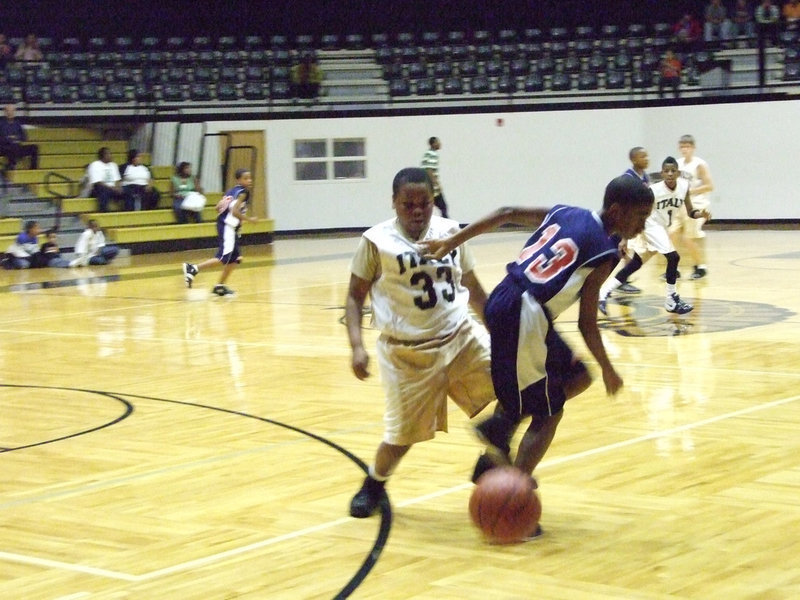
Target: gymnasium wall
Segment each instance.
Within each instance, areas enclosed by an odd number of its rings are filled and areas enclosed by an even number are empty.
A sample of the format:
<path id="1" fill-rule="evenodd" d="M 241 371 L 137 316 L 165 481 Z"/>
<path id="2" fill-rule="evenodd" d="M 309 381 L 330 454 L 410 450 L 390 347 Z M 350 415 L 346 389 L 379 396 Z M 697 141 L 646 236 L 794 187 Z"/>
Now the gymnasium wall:
<path id="1" fill-rule="evenodd" d="M 651 157 L 650 171 L 660 170 L 660 162 L 668 155 L 678 157 L 677 139 L 687 132 L 697 137 L 697 154 L 709 162 L 717 189 L 713 195 L 712 213 L 719 220 L 800 219 L 795 181 L 798 164 L 797 152 L 800 138 L 800 104 L 799 100 L 705 105 L 478 114 L 259 121 L 224 121 L 207 123 L 208 131 L 264 130 L 267 159 L 265 171 L 268 193 L 268 213 L 275 221 L 277 231 L 290 231 L 366 227 L 391 215 L 391 180 L 399 168 L 418 165 L 430 135 L 442 139 L 440 174 L 452 216 L 465 223 L 502 204 L 549 205 L 566 202 L 589 208 L 599 208 L 605 184 L 629 166 L 628 151 L 634 145 L 646 146 Z M 341 138 L 358 137 L 366 138 L 367 179 L 356 181 L 293 182 L 293 140 L 303 138 Z"/>

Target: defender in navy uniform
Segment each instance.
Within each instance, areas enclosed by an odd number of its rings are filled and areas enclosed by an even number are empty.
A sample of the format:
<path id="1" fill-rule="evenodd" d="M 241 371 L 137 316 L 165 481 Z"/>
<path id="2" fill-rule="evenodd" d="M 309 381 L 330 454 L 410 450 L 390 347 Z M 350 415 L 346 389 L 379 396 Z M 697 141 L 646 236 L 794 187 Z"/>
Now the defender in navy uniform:
<path id="1" fill-rule="evenodd" d="M 647 169 L 649 165 L 649 157 L 646 149 L 640 146 L 635 146 L 629 152 L 629 157 L 632 166 L 626 170 L 623 174 L 639 179 L 644 186 L 649 186 L 651 182 Z M 631 294 L 637 294 L 641 293 L 641 289 L 633 285 L 629 282 L 625 280 L 617 289 L 618 291 Z M 627 243 L 623 248 L 623 260 L 627 262 L 629 259 L 627 255 Z"/>
<path id="2" fill-rule="evenodd" d="M 235 266 L 241 262 L 238 239 L 242 221 L 256 222 L 258 218 L 246 216 L 247 204 L 253 181 L 251 172 L 247 169 L 239 169 L 235 172 L 237 184 L 225 193 L 217 206 L 218 213 L 217 222 L 217 229 L 219 244 L 218 250 L 215 257 L 198 264 L 184 263 L 183 268 L 184 277 L 187 287 L 191 288 L 195 277 L 201 269 L 222 264 L 223 270 L 219 280 L 212 290 L 215 295 L 224 296 L 235 294 L 225 284 Z"/>
<path id="3" fill-rule="evenodd" d="M 616 394 L 624 383 L 608 358 L 597 325 L 597 302 L 599 290 L 618 262 L 620 238 L 631 238 L 642 231 L 653 204 L 653 192 L 637 179 L 623 175 L 611 181 L 606 188 L 601 213 L 563 205 L 551 209 L 523 208 L 502 208 L 478 220 L 450 237 L 422 242 L 430 257 L 440 259 L 471 237 L 509 223 L 537 228 L 516 260 L 508 264 L 506 276 L 491 294 L 486 304 L 485 321 L 491 336 L 492 377 L 498 404 L 494 415 L 477 426 L 476 433 L 487 445 L 487 453 L 480 457 L 473 474 L 473 482 L 489 467 L 509 462 L 510 440 L 521 419 L 530 415 L 531 423 L 520 443 L 514 462 L 515 467 L 531 474 L 548 449 L 562 415 L 565 402 L 589 387 L 591 378 L 585 365 L 578 359 L 553 327 L 554 320 L 568 307 L 580 299 L 579 329 L 590 351 L 599 364 L 607 394 Z"/>

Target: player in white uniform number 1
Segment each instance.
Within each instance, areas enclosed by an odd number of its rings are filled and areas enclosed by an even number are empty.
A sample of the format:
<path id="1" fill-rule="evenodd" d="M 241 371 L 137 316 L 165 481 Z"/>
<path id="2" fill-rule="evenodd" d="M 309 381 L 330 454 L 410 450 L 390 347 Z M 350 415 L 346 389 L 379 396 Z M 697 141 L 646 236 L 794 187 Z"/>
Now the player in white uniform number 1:
<path id="1" fill-rule="evenodd" d="M 711 216 L 706 209 L 698 209 L 694 207 L 690 195 L 688 182 L 679 176 L 678 164 L 675 158 L 667 157 L 662 164 L 662 181 L 649 186 L 655 195 L 653 209 L 645 224 L 644 232 L 629 242 L 629 246 L 634 252 L 633 258 L 613 277 L 608 279 L 601 288 L 599 296 L 599 310 L 607 315 L 607 299 L 611 292 L 623 283 L 648 260 L 657 253 L 664 255 L 667 261 L 666 278 L 666 296 L 664 306 L 668 312 L 683 314 L 693 311 L 693 306 L 683 301 L 678 294 L 676 288 L 677 273 L 680 256 L 676 251 L 670 238 L 668 230 L 676 215 L 684 210 L 693 219 L 709 220 Z"/>
<path id="2" fill-rule="evenodd" d="M 680 172 L 680 176 L 688 181 L 694 207 L 701 210 L 708 209 L 710 205 L 710 199 L 709 194 L 714 188 L 709 167 L 706 161 L 694 155 L 695 149 L 695 138 L 690 135 L 683 135 L 679 140 L 679 149 L 682 156 L 678 160 L 678 168 Z M 690 279 L 699 279 L 707 276 L 707 268 L 705 262 L 705 232 L 701 229 L 705 221 L 703 218 L 689 219 L 685 211 L 672 222 L 670 233 L 674 243 L 681 239 L 693 262 L 694 266 Z"/>

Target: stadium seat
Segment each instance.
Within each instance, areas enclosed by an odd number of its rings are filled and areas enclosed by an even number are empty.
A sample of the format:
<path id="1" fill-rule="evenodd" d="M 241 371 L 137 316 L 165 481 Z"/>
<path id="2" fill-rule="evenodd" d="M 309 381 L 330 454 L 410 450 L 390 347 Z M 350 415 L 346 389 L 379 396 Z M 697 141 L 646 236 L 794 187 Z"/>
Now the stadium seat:
<path id="1" fill-rule="evenodd" d="M 51 88 L 51 101 L 60 104 L 65 104 L 73 102 L 77 98 L 77 94 L 75 91 L 74 86 L 62 83 L 56 83 Z"/>
<path id="2" fill-rule="evenodd" d="M 783 80 L 786 81 L 796 81 L 800 80 L 800 63 L 796 62 L 789 62 L 784 65 Z"/>
<path id="3" fill-rule="evenodd" d="M 492 58 L 494 54 L 494 46 L 490 43 L 481 43 L 475 45 L 474 54 L 477 59 L 482 61 L 488 60 Z"/>
<path id="4" fill-rule="evenodd" d="M 151 66 L 163 66 L 167 64 L 168 55 L 161 51 L 157 50 L 148 51 L 145 55 L 145 64 Z"/>
<path id="5" fill-rule="evenodd" d="M 78 99 L 83 102 L 92 103 L 100 102 L 102 99 L 100 93 L 100 86 L 93 83 L 84 83 L 78 87 Z"/>
<path id="6" fill-rule="evenodd" d="M 563 64 L 563 70 L 568 73 L 578 73 L 581 69 L 581 61 L 579 57 L 574 54 L 570 54 L 564 59 Z"/>
<path id="7" fill-rule="evenodd" d="M 256 35 L 249 35 L 244 37 L 244 46 L 245 50 L 249 51 L 256 50 L 261 50 L 265 48 L 264 40 L 262 36 Z"/>
<path id="8" fill-rule="evenodd" d="M 221 36 L 217 39 L 216 46 L 217 50 L 224 53 L 230 51 L 237 49 L 237 40 L 235 36 Z"/>
<path id="9" fill-rule="evenodd" d="M 653 76 L 651 71 L 645 71 L 637 68 L 631 75 L 631 87 L 635 89 L 645 89 L 653 86 Z"/>
<path id="10" fill-rule="evenodd" d="M 646 50 L 642 56 L 640 65 L 642 69 L 653 71 L 658 69 L 660 62 L 659 55 L 651 50 Z"/>
<path id="11" fill-rule="evenodd" d="M 153 36 L 146 36 L 141 39 L 140 44 L 141 50 L 148 52 L 157 50 L 160 46 L 160 38 Z"/>
<path id="12" fill-rule="evenodd" d="M 543 35 L 542 31 L 538 28 L 527 28 L 523 30 L 523 40 L 527 43 L 539 43 L 543 40 Z"/>
<path id="13" fill-rule="evenodd" d="M 88 82 L 98 85 L 106 84 L 106 73 L 105 69 L 98 67 L 91 67 L 86 73 L 86 77 Z"/>
<path id="14" fill-rule="evenodd" d="M 547 55 L 542 57 L 536 61 L 537 66 L 537 70 L 541 73 L 546 75 L 551 74 L 555 71 L 556 63 L 552 56 Z"/>
<path id="15" fill-rule="evenodd" d="M 513 60 L 509 64 L 510 74 L 517 76 L 522 76 L 527 74 L 529 70 L 530 64 L 527 58 L 518 58 Z"/>
<path id="16" fill-rule="evenodd" d="M 129 50 L 121 53 L 120 56 L 120 63 L 125 66 L 133 68 L 141 66 L 143 61 L 143 56 L 146 57 L 144 54 L 136 51 Z"/>
<path id="17" fill-rule="evenodd" d="M 490 45 L 493 43 L 492 34 L 487 30 L 479 29 L 472 32 L 472 41 L 475 46 L 483 45 L 487 44 Z"/>
<path id="18" fill-rule="evenodd" d="M 75 37 L 68 37 L 61 40 L 60 48 L 68 52 L 78 52 L 82 50 L 82 44 L 79 38 Z"/>
<path id="19" fill-rule="evenodd" d="M 272 54 L 272 64 L 279 66 L 289 66 L 291 63 L 291 54 L 287 49 L 279 48 L 277 49 L 273 49 Z"/>
<path id="20" fill-rule="evenodd" d="M 469 46 L 465 44 L 456 44 L 448 47 L 448 53 L 451 59 L 452 60 L 457 61 L 465 59 L 471 56 L 471 52 Z"/>
<path id="21" fill-rule="evenodd" d="M 323 50 L 330 51 L 335 51 L 340 49 L 340 38 L 338 34 L 323 34 L 320 39 L 320 45 Z"/>
<path id="22" fill-rule="evenodd" d="M 544 80 L 541 74 L 537 72 L 535 72 L 527 75 L 524 80 L 523 85 L 524 91 L 529 92 L 540 92 L 544 90 Z"/>
<path id="23" fill-rule="evenodd" d="M 427 78 L 429 74 L 428 75 L 427 65 L 421 62 L 414 62 L 407 65 L 406 72 L 408 78 L 413 79 L 418 79 Z"/>
<path id="24" fill-rule="evenodd" d="M 239 81 L 239 74 L 237 68 L 232 66 L 223 66 L 219 71 L 219 78 L 221 82 L 230 83 L 235 83 Z"/>
<path id="25" fill-rule="evenodd" d="M 410 63 L 415 62 L 420 60 L 420 53 L 418 48 L 414 46 L 402 46 L 399 51 L 399 55 L 403 63 Z"/>
<path id="26" fill-rule="evenodd" d="M 578 79 L 577 85 L 578 89 L 583 91 L 592 90 L 598 90 L 598 77 L 596 72 L 590 71 L 584 71 L 579 74 Z"/>
<path id="27" fill-rule="evenodd" d="M 455 95 L 462 94 L 464 90 L 463 82 L 460 77 L 450 77 L 445 80 L 443 84 L 443 93 L 449 95 Z"/>
<path id="28" fill-rule="evenodd" d="M 435 62 L 443 60 L 446 56 L 445 47 L 438 44 L 434 45 L 426 46 L 421 49 L 421 57 L 425 60 L 429 62 Z"/>
<path id="29" fill-rule="evenodd" d="M 501 75 L 497 80 L 497 91 L 501 93 L 512 94 L 517 91 L 517 78 L 513 76 L 507 75 Z"/>
<path id="30" fill-rule="evenodd" d="M 466 35 L 465 31 L 461 30 L 452 30 L 447 32 L 446 37 L 446 43 L 450 45 L 462 45 L 466 44 Z"/>
<path id="31" fill-rule="evenodd" d="M 402 79 L 394 79 L 389 82 L 389 92 L 390 96 L 394 97 L 398 97 L 409 96 L 411 93 L 411 89 L 408 80 Z"/>
<path id="32" fill-rule="evenodd" d="M 222 52 L 221 57 L 221 61 L 222 65 L 227 66 L 231 66 L 235 67 L 242 63 L 242 57 L 239 51 L 234 49 L 229 49 Z M 263 53 L 263 51 L 258 50 L 257 52 Z"/>
<path id="33" fill-rule="evenodd" d="M 59 76 L 60 82 L 71 85 L 79 83 L 81 78 L 80 72 L 77 68 L 73 67 L 66 67 L 60 71 Z"/>
<path id="34" fill-rule="evenodd" d="M 594 49 L 594 40 L 588 39 L 579 39 L 575 42 L 575 46 L 574 46 L 576 54 L 581 57 L 587 57 L 591 55 Z"/>
<path id="35" fill-rule="evenodd" d="M 652 24 L 652 31 L 655 37 L 670 37 L 672 33 L 672 26 L 670 23 L 662 22 L 657 22 Z"/>
<path id="36" fill-rule="evenodd" d="M 594 37 L 594 27 L 586 25 L 575 27 L 575 37 L 578 39 L 585 40 L 590 39 Z"/>
<path id="37" fill-rule="evenodd" d="M 403 32 L 399 32 L 395 37 L 395 44 L 400 47 L 405 47 L 414 46 L 416 42 L 416 38 L 415 34 L 409 31 L 405 31 Z"/>
<path id="38" fill-rule="evenodd" d="M 388 34 L 384 33 L 373 33 L 370 38 L 371 43 L 372 47 L 376 48 L 390 45 L 389 44 L 389 38 Z"/>
<path id="39" fill-rule="evenodd" d="M 478 63 L 473 59 L 469 59 L 459 63 L 459 72 L 462 76 L 466 76 L 470 77 L 478 74 Z"/>
<path id="40" fill-rule="evenodd" d="M 189 83 L 189 74 L 188 70 L 182 67 L 171 67 L 164 73 L 164 80 L 166 83 L 177 84 Z"/>
<path id="41" fill-rule="evenodd" d="M 187 42 L 186 38 L 177 36 L 167 37 L 166 44 L 166 49 L 171 52 L 175 52 L 183 50 L 187 47 Z"/>
<path id="42" fill-rule="evenodd" d="M 497 37 L 500 44 L 512 43 L 513 44 L 517 43 L 518 39 L 517 31 L 514 29 L 501 29 L 498 33 Z"/>
<path id="43" fill-rule="evenodd" d="M 614 70 L 611 70 L 607 72 L 605 80 L 605 89 L 623 89 L 625 86 L 625 74 L 622 72 Z"/>
<path id="44" fill-rule="evenodd" d="M 217 61 L 217 57 L 214 51 L 206 49 L 197 52 L 195 56 L 195 60 L 194 64 L 198 64 L 210 67 L 215 65 Z"/>
<path id="45" fill-rule="evenodd" d="M 365 48 L 364 37 L 362 34 L 351 33 L 346 35 L 345 40 L 345 48 L 352 50 L 360 50 Z"/>
<path id="46" fill-rule="evenodd" d="M 91 37 L 87 43 L 87 49 L 92 52 L 96 53 L 104 51 L 108 49 L 108 43 L 105 37 Z"/>
<path id="47" fill-rule="evenodd" d="M 292 92 L 288 80 L 272 80 L 270 87 L 270 97 L 273 99 L 278 99 L 280 100 L 292 98 Z"/>
<path id="48" fill-rule="evenodd" d="M 614 24 L 601 25 L 600 34 L 603 39 L 611 39 L 616 40 L 619 38 L 620 34 L 619 26 Z"/>
<path id="49" fill-rule="evenodd" d="M 12 86 L 6 83 L 0 83 L 0 103 L 4 104 L 8 104 L 15 103 L 16 99 L 14 91 Z"/>
<path id="50" fill-rule="evenodd" d="M 174 83 L 167 83 L 162 86 L 161 92 L 162 100 L 173 101 L 184 101 L 184 94 L 182 86 L 178 84 Z"/>
<path id="51" fill-rule="evenodd" d="M 270 71 L 270 77 L 271 81 L 288 81 L 290 78 L 290 71 L 289 67 L 285 66 L 274 66 Z"/>
<path id="52" fill-rule="evenodd" d="M 141 76 L 144 83 L 151 84 L 157 84 L 162 82 L 164 77 L 162 67 L 148 66 L 142 70 Z"/>
<path id="53" fill-rule="evenodd" d="M 387 46 L 379 46 L 375 51 L 375 56 L 376 62 L 380 65 L 385 65 L 390 63 L 394 60 L 395 54 L 395 49 L 391 47 Z"/>
<path id="54" fill-rule="evenodd" d="M 133 98 L 138 102 L 152 102 L 155 98 L 155 94 L 152 86 L 146 82 L 140 82 L 135 84 L 133 90 Z"/>
<path id="55" fill-rule="evenodd" d="M 68 65 L 72 66 L 79 69 L 83 69 L 88 67 L 91 61 L 91 56 L 89 53 L 80 51 L 82 52 L 73 52 L 69 54 L 68 59 Z"/>
<path id="56" fill-rule="evenodd" d="M 499 52 L 501 57 L 505 60 L 512 60 L 519 57 L 520 53 L 520 49 L 518 44 L 510 42 L 507 42 L 502 44 L 499 48 Z"/>
<path id="57" fill-rule="evenodd" d="M 563 27 L 552 27 L 549 31 L 549 39 L 554 42 L 557 41 L 567 41 L 569 36 L 569 32 L 567 28 Z"/>
<path id="58" fill-rule="evenodd" d="M 437 92 L 437 88 L 435 80 L 432 78 L 424 78 L 416 81 L 415 88 L 417 95 L 435 95 Z"/>
<path id="59" fill-rule="evenodd" d="M 434 64 L 433 71 L 434 76 L 441 79 L 452 76 L 453 72 L 452 64 L 448 61 L 442 61 Z"/>
<path id="60" fill-rule="evenodd" d="M 639 37 L 630 37 L 625 41 L 624 46 L 628 53 L 632 55 L 638 55 L 642 53 L 644 49 L 644 42 L 643 38 Z"/>
<path id="61" fill-rule="evenodd" d="M 174 52 L 169 56 L 168 63 L 173 66 L 187 66 L 192 65 L 194 61 L 191 53 L 187 51 L 183 50 L 178 51 Z"/>
<path id="62" fill-rule="evenodd" d="M 571 76 L 567 73 L 562 72 L 558 72 L 553 75 L 551 81 L 551 89 L 554 91 L 569 91 L 572 87 L 572 80 Z"/>
<path id="63" fill-rule="evenodd" d="M 550 52 L 554 58 L 561 58 L 565 57 L 568 53 L 568 42 L 562 40 L 559 40 L 551 42 L 550 47 Z"/>
<path id="64" fill-rule="evenodd" d="M 588 58 L 587 64 L 587 68 L 597 73 L 605 71 L 608 65 L 608 59 L 601 52 L 597 51 Z"/>
<path id="65" fill-rule="evenodd" d="M 113 39 L 112 46 L 113 50 L 117 52 L 121 52 L 132 51 L 134 48 L 133 39 L 129 36 L 120 36 Z"/>
<path id="66" fill-rule="evenodd" d="M 491 59 L 485 63 L 484 68 L 486 75 L 493 77 L 497 77 L 505 72 L 505 64 L 502 60 L 496 59 Z"/>
<path id="67" fill-rule="evenodd" d="M 269 63 L 269 56 L 268 51 L 261 49 L 254 49 L 246 52 L 246 62 L 250 65 L 264 65 Z"/>
<path id="68" fill-rule="evenodd" d="M 245 99 L 250 100 L 263 100 L 265 96 L 264 89 L 264 84 L 261 82 L 249 81 L 244 84 L 243 91 L 243 95 Z"/>
<path id="69" fill-rule="evenodd" d="M 301 52 L 308 50 L 313 49 L 315 44 L 315 39 L 313 35 L 309 34 L 300 34 L 295 36 L 294 45 L 297 50 Z"/>
<path id="70" fill-rule="evenodd" d="M 441 41 L 441 36 L 440 32 L 436 31 L 427 31 L 422 33 L 421 38 L 421 44 L 424 46 L 438 46 Z"/>
<path id="71" fill-rule="evenodd" d="M 212 93 L 211 86 L 207 83 L 191 83 L 189 90 L 189 96 L 192 101 L 203 102 L 212 100 Z"/>
<path id="72" fill-rule="evenodd" d="M 627 36 L 632 37 L 638 37 L 640 38 L 646 36 L 646 26 L 641 23 L 630 23 L 627 28 Z"/>
<path id="73" fill-rule="evenodd" d="M 45 87 L 37 83 L 28 83 L 24 89 L 23 98 L 27 104 L 39 104 L 47 102 L 49 98 L 46 92 Z"/>
<path id="74" fill-rule="evenodd" d="M 124 102 L 128 100 L 126 93 L 125 88 L 123 84 L 118 82 L 114 82 L 109 84 L 106 88 L 106 100 L 110 102 Z"/>
<path id="75" fill-rule="evenodd" d="M 55 73 L 49 68 L 45 66 L 41 67 L 33 71 L 31 75 L 31 79 L 30 83 L 32 83 L 44 86 L 45 85 L 50 85 L 54 81 L 55 77 Z"/>
<path id="76" fill-rule="evenodd" d="M 610 57 L 615 56 L 618 50 L 619 44 L 617 38 L 607 38 L 600 41 L 599 49 L 605 56 Z"/>
<path id="77" fill-rule="evenodd" d="M 193 71 L 193 81 L 200 83 L 211 83 L 214 79 L 214 74 L 213 70 L 209 67 L 204 65 L 200 65 L 195 67 Z"/>
<path id="78" fill-rule="evenodd" d="M 482 94 L 489 93 L 491 89 L 489 78 L 484 75 L 479 75 L 470 79 L 469 88 L 471 94 Z"/>
<path id="79" fill-rule="evenodd" d="M 229 82 L 223 82 L 218 83 L 216 92 L 218 100 L 223 101 L 234 101 L 238 99 L 238 92 L 236 86 Z"/>
<path id="80" fill-rule="evenodd" d="M 631 68 L 633 62 L 631 57 L 625 50 L 620 50 L 613 58 L 613 63 L 616 69 L 621 70 L 627 70 Z"/>
<path id="81" fill-rule="evenodd" d="M 197 51 L 210 50 L 212 47 L 212 42 L 211 37 L 207 36 L 197 36 L 192 38 L 191 45 L 191 50 Z"/>

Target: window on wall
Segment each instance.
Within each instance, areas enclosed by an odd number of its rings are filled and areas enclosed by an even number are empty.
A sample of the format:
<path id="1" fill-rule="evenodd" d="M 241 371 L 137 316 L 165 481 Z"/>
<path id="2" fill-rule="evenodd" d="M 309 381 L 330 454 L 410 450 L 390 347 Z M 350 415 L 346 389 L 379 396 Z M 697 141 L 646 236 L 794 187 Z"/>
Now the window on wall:
<path id="1" fill-rule="evenodd" d="M 311 139 L 295 140 L 295 181 L 343 180 L 348 179 L 366 179 L 366 165 L 365 138 L 337 138 L 335 139 Z"/>

